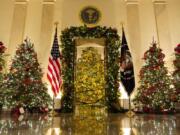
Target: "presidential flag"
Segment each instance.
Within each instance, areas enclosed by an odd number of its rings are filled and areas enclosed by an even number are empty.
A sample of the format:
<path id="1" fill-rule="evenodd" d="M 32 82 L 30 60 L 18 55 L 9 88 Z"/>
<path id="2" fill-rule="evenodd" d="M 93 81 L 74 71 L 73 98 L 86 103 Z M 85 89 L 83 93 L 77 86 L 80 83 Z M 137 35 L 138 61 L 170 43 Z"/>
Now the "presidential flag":
<path id="1" fill-rule="evenodd" d="M 54 39 L 51 51 L 51 54 L 49 58 L 48 69 L 47 77 L 51 85 L 52 90 L 54 94 L 54 97 L 55 95 L 56 97 L 59 92 L 62 84 L 61 71 L 60 55 L 59 47 L 58 43 L 57 32 L 57 28 L 56 26 L 55 32 Z"/>
<path id="2" fill-rule="evenodd" d="M 124 28 L 122 28 L 122 39 L 121 52 L 120 65 L 121 81 L 129 96 L 132 92 L 135 86 L 134 72 L 132 59 L 131 54 L 128 47 L 126 38 L 124 30 Z"/>

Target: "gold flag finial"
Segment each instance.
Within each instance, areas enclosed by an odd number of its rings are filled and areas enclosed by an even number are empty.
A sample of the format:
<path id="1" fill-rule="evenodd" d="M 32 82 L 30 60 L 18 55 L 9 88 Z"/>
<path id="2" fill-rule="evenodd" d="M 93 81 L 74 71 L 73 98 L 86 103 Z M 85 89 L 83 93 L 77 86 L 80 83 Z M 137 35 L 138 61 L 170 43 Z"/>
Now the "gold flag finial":
<path id="1" fill-rule="evenodd" d="M 160 48 L 160 44 L 156 41 L 154 35 L 153 38 L 152 44 L 156 44 L 158 48 Z"/>
<path id="2" fill-rule="evenodd" d="M 120 22 L 120 23 L 123 28 L 124 23 L 122 22 Z"/>
<path id="3" fill-rule="evenodd" d="M 53 24 L 57 27 L 59 23 L 58 21 L 57 21 Z"/>

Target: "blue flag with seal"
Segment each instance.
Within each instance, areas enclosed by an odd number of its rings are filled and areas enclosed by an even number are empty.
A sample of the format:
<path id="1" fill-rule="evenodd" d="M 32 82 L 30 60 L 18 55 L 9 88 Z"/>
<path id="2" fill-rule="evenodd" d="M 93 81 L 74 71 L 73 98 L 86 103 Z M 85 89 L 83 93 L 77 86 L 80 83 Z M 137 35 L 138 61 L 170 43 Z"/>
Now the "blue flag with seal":
<path id="1" fill-rule="evenodd" d="M 130 95 L 134 89 L 135 85 L 134 71 L 133 66 L 132 57 L 128 47 L 126 38 L 124 30 L 124 28 L 122 28 L 122 42 L 121 49 L 120 64 L 120 68 L 121 78 L 120 78 L 123 85 L 128 94 L 129 97 Z"/>

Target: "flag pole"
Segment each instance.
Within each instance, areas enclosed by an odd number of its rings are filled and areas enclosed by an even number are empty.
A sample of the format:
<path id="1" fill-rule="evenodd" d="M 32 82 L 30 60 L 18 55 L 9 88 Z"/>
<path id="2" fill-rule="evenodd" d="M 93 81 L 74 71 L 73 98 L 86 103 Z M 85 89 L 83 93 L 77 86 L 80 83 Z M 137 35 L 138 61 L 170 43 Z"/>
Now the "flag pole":
<path id="1" fill-rule="evenodd" d="M 131 106 L 131 94 L 128 94 L 129 106 L 129 110 L 126 114 L 127 116 L 131 118 L 132 117 L 136 114 L 132 111 Z M 124 32 L 123 22 L 120 22 L 120 23 L 122 27 L 122 37 Z M 121 53 L 122 53 L 122 52 L 121 51 Z M 127 91 L 127 90 L 126 89 L 126 91 Z"/>
<path id="2" fill-rule="evenodd" d="M 131 104 L 131 95 L 128 95 L 129 103 L 129 111 L 126 113 L 129 118 L 130 116 L 130 118 L 134 116 L 136 114 L 132 111 Z"/>
<path id="3" fill-rule="evenodd" d="M 52 117 L 53 117 L 57 115 L 57 113 L 54 108 L 55 102 L 55 96 L 53 94 L 53 104 L 51 112 L 48 114 Z"/>
<path id="4" fill-rule="evenodd" d="M 55 96 L 53 94 L 53 109 L 52 110 L 54 114 L 55 110 L 54 112 L 55 108 L 54 110 L 55 99 Z"/>
<path id="5" fill-rule="evenodd" d="M 120 22 L 121 26 L 121 29 L 125 30 L 124 29 L 124 23 L 122 22 Z"/>

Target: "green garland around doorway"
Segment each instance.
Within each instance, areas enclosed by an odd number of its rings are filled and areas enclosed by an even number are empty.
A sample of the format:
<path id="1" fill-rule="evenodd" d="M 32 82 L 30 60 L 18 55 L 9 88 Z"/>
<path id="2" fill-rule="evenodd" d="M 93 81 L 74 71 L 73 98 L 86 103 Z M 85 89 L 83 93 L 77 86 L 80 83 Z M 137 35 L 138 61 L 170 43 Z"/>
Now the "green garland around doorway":
<path id="1" fill-rule="evenodd" d="M 97 26 L 97 27 L 90 28 L 86 26 L 82 26 L 78 27 L 72 27 L 68 28 L 63 31 L 62 30 L 61 40 L 62 56 L 63 62 L 62 60 L 63 70 L 63 87 L 64 91 L 62 101 L 62 112 L 73 112 L 74 108 L 73 104 L 74 98 L 74 70 L 75 50 L 75 39 L 80 38 L 84 38 L 88 39 L 93 38 L 104 38 L 106 42 L 106 47 L 105 45 L 106 53 L 106 75 L 105 73 L 106 84 L 105 89 L 106 97 L 105 97 L 108 109 L 109 110 L 115 109 L 113 108 L 113 104 L 118 101 L 118 84 L 119 76 L 118 78 L 119 62 L 119 57 L 120 39 L 117 33 L 117 30 L 115 29 L 104 27 Z"/>

